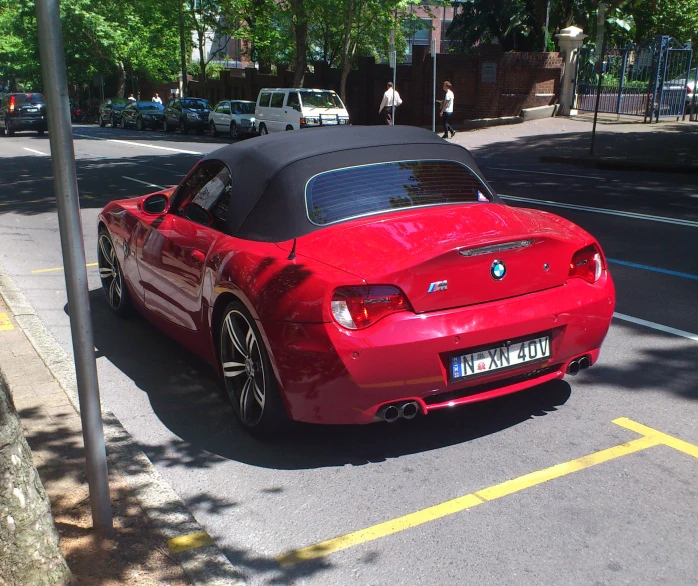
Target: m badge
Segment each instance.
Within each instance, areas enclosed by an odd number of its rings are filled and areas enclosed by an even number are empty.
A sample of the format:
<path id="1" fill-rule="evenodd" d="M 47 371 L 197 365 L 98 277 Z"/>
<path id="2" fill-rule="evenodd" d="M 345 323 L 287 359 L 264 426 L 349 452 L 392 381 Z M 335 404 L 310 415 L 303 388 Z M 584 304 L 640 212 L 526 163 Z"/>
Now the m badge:
<path id="1" fill-rule="evenodd" d="M 431 283 L 428 289 L 428 293 L 443 291 L 447 290 L 448 286 L 447 280 L 442 280 L 444 281 L 440 281 Z"/>

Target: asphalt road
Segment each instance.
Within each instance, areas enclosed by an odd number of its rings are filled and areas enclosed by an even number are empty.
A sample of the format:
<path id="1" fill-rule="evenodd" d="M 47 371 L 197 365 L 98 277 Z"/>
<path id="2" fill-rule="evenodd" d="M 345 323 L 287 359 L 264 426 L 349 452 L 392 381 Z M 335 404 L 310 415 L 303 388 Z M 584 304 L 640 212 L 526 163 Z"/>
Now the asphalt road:
<path id="1" fill-rule="evenodd" d="M 513 205 L 535 207 L 567 217 L 600 238 L 617 287 L 617 313 L 597 365 L 582 374 L 493 401 L 397 424 L 334 428 L 302 426 L 286 439 L 262 443 L 241 432 L 210 368 L 166 338 L 141 318 L 114 318 L 102 298 L 97 270 L 90 266 L 89 277 L 102 398 L 250 584 L 366 585 L 605 584 L 696 584 L 698 535 L 698 451 L 654 433 L 653 429 L 698 446 L 697 404 L 698 324 L 698 187 L 694 177 L 668 174 L 616 172 L 539 164 L 522 138 L 532 127 L 506 132 L 490 130 L 459 134 L 456 140 L 469 147 L 495 189 Z M 66 352 L 72 353 L 47 137 L 20 134 L 0 139 L 0 266 L 18 285 Z M 87 261 L 96 262 L 96 215 L 106 202 L 178 183 L 199 156 L 228 143 L 208 136 L 180 136 L 75 126 L 74 133 Z M 332 541 L 312 551 L 313 560 L 282 566 L 276 556 L 354 533 L 342 542 Z M 652 428 L 640 432 L 622 417 Z M 297 562 L 298 554 L 280 561 Z"/>

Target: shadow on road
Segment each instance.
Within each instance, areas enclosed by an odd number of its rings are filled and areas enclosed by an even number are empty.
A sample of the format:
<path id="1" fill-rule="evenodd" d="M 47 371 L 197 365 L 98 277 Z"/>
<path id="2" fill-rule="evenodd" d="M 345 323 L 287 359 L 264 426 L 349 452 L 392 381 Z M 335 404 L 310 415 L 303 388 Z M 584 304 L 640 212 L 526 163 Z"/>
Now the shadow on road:
<path id="1" fill-rule="evenodd" d="M 485 436 L 554 410 L 566 402 L 571 392 L 567 382 L 556 381 L 499 399 L 390 425 L 342 426 L 297 425 L 284 437 L 263 442 L 250 436 L 236 424 L 232 409 L 212 368 L 168 338 L 139 316 L 124 320 L 114 317 L 103 298 L 101 290 L 92 290 L 90 294 L 98 356 L 104 356 L 134 382 L 132 387 L 120 390 L 121 396 L 112 398 L 109 403 L 128 401 L 124 394 L 146 392 L 154 412 L 163 424 L 180 439 L 167 446 L 143 446 L 151 461 L 168 466 L 188 466 L 200 468 L 213 466 L 220 457 L 270 469 L 305 469 L 329 466 L 360 465 L 466 442 Z"/>

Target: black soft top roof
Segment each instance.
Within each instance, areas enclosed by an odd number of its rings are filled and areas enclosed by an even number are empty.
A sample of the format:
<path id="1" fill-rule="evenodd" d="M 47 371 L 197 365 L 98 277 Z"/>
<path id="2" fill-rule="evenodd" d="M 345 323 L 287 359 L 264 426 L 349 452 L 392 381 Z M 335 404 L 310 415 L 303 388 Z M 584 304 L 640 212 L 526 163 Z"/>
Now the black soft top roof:
<path id="1" fill-rule="evenodd" d="M 279 242 L 301 236 L 323 228 L 310 222 L 307 216 L 305 197 L 305 185 L 315 175 L 329 170 L 373 163 L 413 160 L 449 160 L 463 163 L 471 169 L 487 184 L 466 148 L 447 142 L 429 130 L 406 126 L 349 126 L 276 133 L 228 145 L 205 156 L 203 160 L 220 160 L 230 168 L 233 184 L 233 195 L 230 202 L 228 216 L 228 233 L 237 237 L 256 241 Z"/>

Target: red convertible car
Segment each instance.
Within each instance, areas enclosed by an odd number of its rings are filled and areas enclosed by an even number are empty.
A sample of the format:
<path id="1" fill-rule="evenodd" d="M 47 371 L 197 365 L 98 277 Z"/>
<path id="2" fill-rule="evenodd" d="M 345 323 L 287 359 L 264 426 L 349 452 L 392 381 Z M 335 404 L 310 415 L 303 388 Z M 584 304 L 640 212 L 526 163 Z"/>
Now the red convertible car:
<path id="1" fill-rule="evenodd" d="M 161 329 L 213 365 L 221 375 L 239 421 L 246 427 L 265 434 L 289 419 L 326 424 L 389 422 L 515 392 L 593 366 L 609 327 L 615 303 L 614 287 L 599 243 L 579 226 L 549 213 L 504 205 L 479 171 L 468 151 L 423 129 L 405 127 L 347 127 L 277 134 L 227 146 L 202 158 L 176 188 L 108 204 L 99 217 L 99 269 L 106 299 L 114 313 L 123 314 L 132 304 Z"/>

